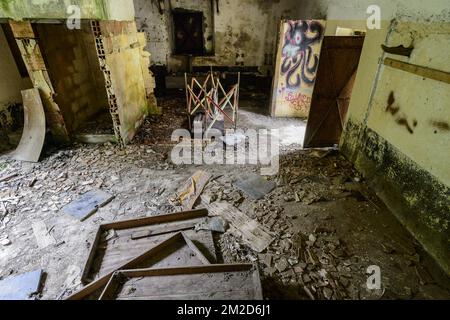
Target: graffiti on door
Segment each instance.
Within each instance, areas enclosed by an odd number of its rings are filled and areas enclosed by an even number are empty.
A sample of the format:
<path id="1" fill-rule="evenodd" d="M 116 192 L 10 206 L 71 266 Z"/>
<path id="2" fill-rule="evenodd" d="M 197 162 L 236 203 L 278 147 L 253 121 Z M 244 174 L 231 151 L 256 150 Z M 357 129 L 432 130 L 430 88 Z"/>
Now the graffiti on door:
<path id="1" fill-rule="evenodd" d="M 282 23 L 281 38 L 278 53 L 278 68 L 275 75 L 276 79 L 278 79 L 275 83 L 276 87 L 275 96 L 274 114 L 277 116 L 291 116 L 306 117 L 308 114 L 312 95 L 319 63 L 319 57 L 325 29 L 325 22 L 318 20 L 289 20 Z"/>

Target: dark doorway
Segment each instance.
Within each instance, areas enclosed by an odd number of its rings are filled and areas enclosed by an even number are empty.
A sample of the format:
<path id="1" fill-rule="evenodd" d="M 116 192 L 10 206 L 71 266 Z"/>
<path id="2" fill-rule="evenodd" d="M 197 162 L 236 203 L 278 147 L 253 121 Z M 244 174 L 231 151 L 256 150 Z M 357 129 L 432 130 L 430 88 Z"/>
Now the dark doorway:
<path id="1" fill-rule="evenodd" d="M 317 75 L 316 83 L 309 114 L 304 143 L 304 148 L 315 147 L 330 147 L 338 144 L 343 130 L 358 66 L 364 41 L 364 36 L 330 36 L 324 38 L 320 59 L 320 63 Z"/>
<path id="2" fill-rule="evenodd" d="M 204 55 L 204 45 L 203 22 L 203 13 L 195 11 L 177 11 L 172 11 L 174 24 L 174 54 L 179 55 Z"/>

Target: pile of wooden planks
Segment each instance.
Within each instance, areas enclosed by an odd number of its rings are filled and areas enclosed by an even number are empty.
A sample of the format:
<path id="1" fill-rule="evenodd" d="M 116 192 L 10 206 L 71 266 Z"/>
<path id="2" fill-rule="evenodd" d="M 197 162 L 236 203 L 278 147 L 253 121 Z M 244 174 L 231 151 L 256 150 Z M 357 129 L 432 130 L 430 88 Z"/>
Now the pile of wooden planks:
<path id="1" fill-rule="evenodd" d="M 93 242 L 81 279 L 85 287 L 68 298 L 68 300 L 140 300 L 163 299 L 262 299 L 262 291 L 258 268 L 252 264 L 214 264 L 217 260 L 212 232 L 208 230 L 197 230 L 196 226 L 205 222 L 208 218 L 208 210 L 200 209 L 138 219 L 122 221 L 100 225 Z"/>

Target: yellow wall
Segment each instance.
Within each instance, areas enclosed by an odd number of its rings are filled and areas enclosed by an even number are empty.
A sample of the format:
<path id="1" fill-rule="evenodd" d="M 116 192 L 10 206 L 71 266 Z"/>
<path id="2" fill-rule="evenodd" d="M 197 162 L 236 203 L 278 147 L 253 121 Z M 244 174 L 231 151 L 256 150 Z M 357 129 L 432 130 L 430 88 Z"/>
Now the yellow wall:
<path id="1" fill-rule="evenodd" d="M 0 19 L 6 19 L 8 18 L 16 20 L 29 19 L 65 19 L 72 16 L 71 11 L 68 9 L 69 5 L 76 5 L 80 8 L 81 18 L 84 19 L 109 20 L 124 21 L 133 21 L 135 16 L 133 0 L 72 0 L 70 1 L 64 0 L 0 0 Z"/>
<path id="2" fill-rule="evenodd" d="M 12 103 L 19 103 L 22 101 L 21 94 L 21 90 L 23 90 L 32 85 L 28 85 L 28 79 L 22 79 L 20 75 L 13 57 L 10 50 L 3 31 L 0 27 L 0 68 L 1 72 L 0 87 L 0 110 L 1 112 L 5 105 Z"/>
<path id="3" fill-rule="evenodd" d="M 425 170 L 431 173 L 446 186 L 450 187 L 450 129 L 445 130 L 445 126 L 450 127 L 450 84 L 422 77 L 386 66 L 382 66 L 379 75 L 379 79 L 370 108 L 367 125 L 396 147 L 404 154 Z M 403 60 L 409 63 L 444 71 L 450 72 L 450 23 L 436 23 L 428 25 L 408 22 L 397 25 L 389 37 L 388 44 L 394 46 L 401 44 L 408 46 L 412 43 L 411 32 L 413 35 L 415 48 L 410 58 L 386 55 L 394 59 Z M 386 112 L 387 102 L 392 91 L 396 102 L 393 107 L 400 108 L 396 115 Z M 398 125 L 398 120 L 408 122 L 410 130 L 404 125 Z"/>
<path id="4" fill-rule="evenodd" d="M 392 25 L 390 20 L 383 20 L 381 30 L 367 30 L 367 33 L 347 117 L 347 125 L 341 140 L 341 150 L 363 174 L 389 208 L 444 269 L 450 274 L 449 230 L 450 226 L 450 200 L 448 195 L 450 191 L 450 114 L 450 84 L 422 77 L 382 65 L 386 57 L 450 73 L 450 22 L 444 10 L 449 5 L 439 0 L 426 6 L 424 2 L 412 1 L 408 8 L 398 5 L 392 7 L 396 14 L 388 15 L 396 21 Z M 352 28 L 365 27 L 366 20 L 331 20 L 327 22 L 327 35 L 333 35 L 337 26 Z M 410 58 L 397 55 L 385 54 L 381 48 L 381 44 L 394 47 L 401 45 L 408 47 L 412 42 L 415 47 Z M 399 111 L 390 112 L 388 108 L 390 95 L 394 97 L 395 102 L 392 106 Z M 329 7 L 329 12 L 334 11 Z"/>

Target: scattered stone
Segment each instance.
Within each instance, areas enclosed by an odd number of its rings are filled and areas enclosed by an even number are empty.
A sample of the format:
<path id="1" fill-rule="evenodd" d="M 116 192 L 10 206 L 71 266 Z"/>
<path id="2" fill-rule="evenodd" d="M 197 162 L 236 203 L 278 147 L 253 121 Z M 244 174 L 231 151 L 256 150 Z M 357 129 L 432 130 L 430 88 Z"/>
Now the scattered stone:
<path id="1" fill-rule="evenodd" d="M 275 264 L 275 267 L 280 273 L 286 270 L 289 266 L 288 261 L 287 262 L 286 258 L 282 257 L 282 258 L 278 260 Z"/>
<path id="2" fill-rule="evenodd" d="M 325 287 L 322 292 L 323 292 L 324 297 L 328 300 L 330 300 L 332 298 L 333 292 L 332 290 L 326 287 Z"/>
<path id="3" fill-rule="evenodd" d="M 12 243 L 11 242 L 8 238 L 3 238 L 5 239 L 0 240 L 0 244 L 4 246 L 8 246 Z"/>

